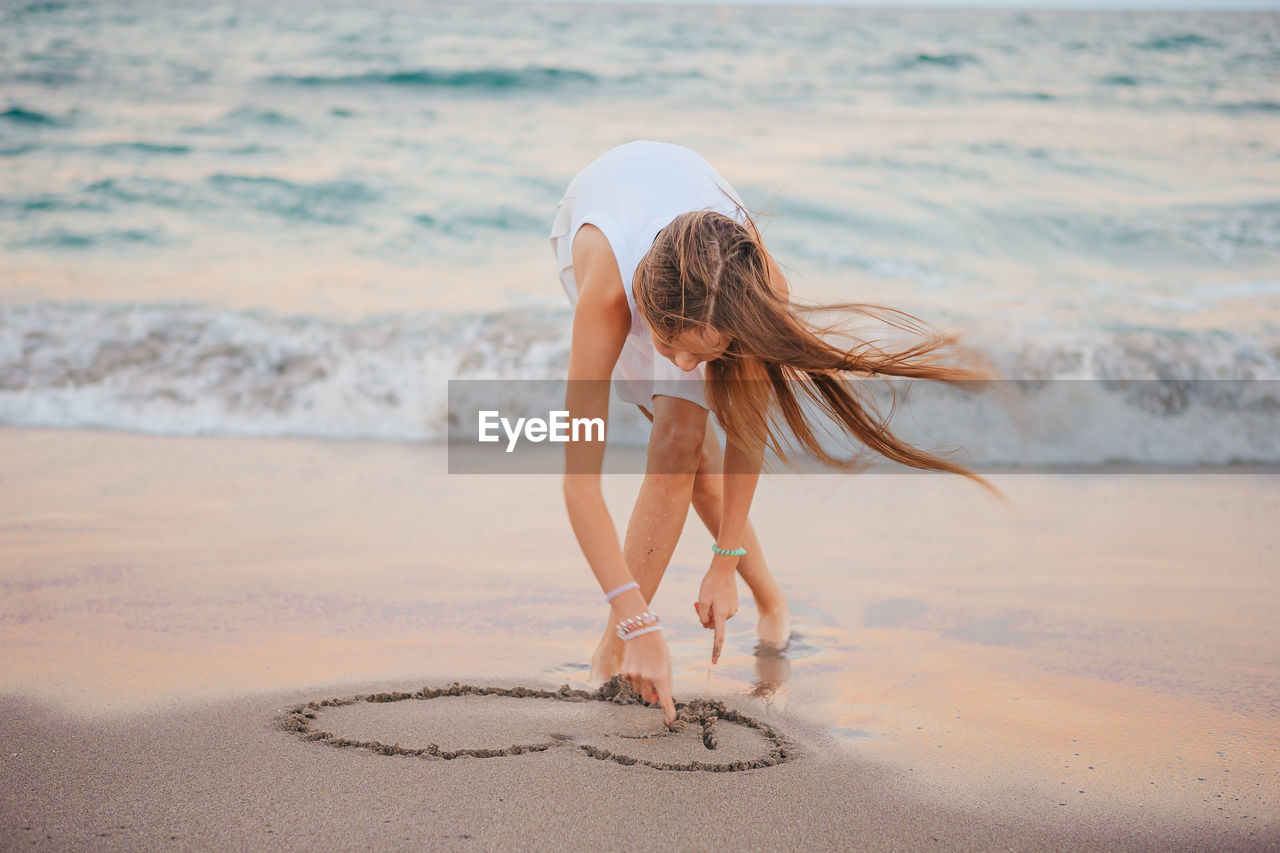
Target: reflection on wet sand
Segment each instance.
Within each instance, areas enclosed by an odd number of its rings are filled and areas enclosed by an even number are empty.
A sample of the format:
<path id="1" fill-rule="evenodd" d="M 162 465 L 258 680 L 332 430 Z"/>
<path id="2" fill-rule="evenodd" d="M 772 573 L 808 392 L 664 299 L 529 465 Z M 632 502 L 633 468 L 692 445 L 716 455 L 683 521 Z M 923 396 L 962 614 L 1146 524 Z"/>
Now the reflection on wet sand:
<path id="1" fill-rule="evenodd" d="M 788 653 L 796 638 L 794 629 L 786 646 L 775 647 L 763 642 L 758 643 L 754 652 L 755 667 L 754 672 L 754 681 L 749 695 L 762 699 L 772 697 L 791 677 L 791 661 Z"/>

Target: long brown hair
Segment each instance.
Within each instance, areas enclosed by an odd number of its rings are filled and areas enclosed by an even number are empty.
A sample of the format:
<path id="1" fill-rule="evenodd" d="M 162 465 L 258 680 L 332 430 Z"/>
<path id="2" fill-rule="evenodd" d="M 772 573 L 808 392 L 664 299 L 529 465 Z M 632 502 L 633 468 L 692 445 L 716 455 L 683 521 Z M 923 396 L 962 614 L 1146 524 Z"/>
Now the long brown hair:
<path id="1" fill-rule="evenodd" d="M 899 401 L 894 387 L 892 411 L 882 419 L 856 377 L 886 376 L 983 385 L 997 377 L 988 360 L 961 346 L 957 335 L 938 332 L 913 315 L 885 306 L 867 303 L 842 303 L 806 306 L 773 289 L 769 257 L 749 212 L 735 201 L 752 228 L 710 209 L 681 214 L 660 232 L 633 275 L 633 295 L 653 334 L 668 343 L 691 329 L 718 330 L 731 338 L 722 356 L 708 363 L 707 400 L 730 441 L 748 449 L 770 447 L 784 463 L 792 464 L 779 429 L 785 424 L 806 453 L 828 466 L 857 471 L 872 464 L 862 454 L 840 459 L 823 448 L 800 403 L 805 398 L 868 448 L 889 459 L 914 468 L 951 472 L 970 478 L 1005 501 L 1003 493 L 983 477 L 961 465 L 916 448 L 896 437 L 887 426 Z M 907 346 L 887 349 L 851 331 L 850 318 L 866 317 L 908 332 L 919 339 Z M 835 315 L 835 321 L 822 326 L 810 318 L 819 314 Z M 828 338 L 852 340 L 851 346 L 838 345 Z M 956 363 L 961 357 L 982 367 Z"/>

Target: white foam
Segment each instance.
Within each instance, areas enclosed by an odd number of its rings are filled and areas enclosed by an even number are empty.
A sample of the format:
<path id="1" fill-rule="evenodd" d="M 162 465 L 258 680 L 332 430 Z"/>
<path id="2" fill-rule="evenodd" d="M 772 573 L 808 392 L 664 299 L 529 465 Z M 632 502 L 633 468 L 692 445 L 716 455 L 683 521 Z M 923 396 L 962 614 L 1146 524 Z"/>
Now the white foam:
<path id="1" fill-rule="evenodd" d="M 568 360 L 571 317 L 565 308 L 443 316 L 384 316 L 355 323 L 187 306 L 104 306 L 40 303 L 0 308 L 0 424 L 31 427 L 93 427 L 179 435 L 286 436 L 403 441 L 439 440 L 448 437 L 448 379 L 564 379 Z M 1115 460 L 1179 465 L 1280 461 L 1280 343 L 1219 330 L 1189 332 L 1165 329 L 1059 330 L 1046 325 L 982 337 L 1001 344 L 984 348 L 1008 379 L 1061 381 L 1017 386 L 1022 414 L 929 391 L 930 383 L 916 383 L 909 413 L 894 418 L 893 427 L 902 437 L 927 447 L 950 442 L 967 449 L 971 464 L 1093 464 Z M 630 407 L 617 407 L 611 440 L 642 446 L 648 426 Z M 1127 387 L 1095 380 L 1146 380 Z M 518 382 L 502 392 L 519 398 Z"/>

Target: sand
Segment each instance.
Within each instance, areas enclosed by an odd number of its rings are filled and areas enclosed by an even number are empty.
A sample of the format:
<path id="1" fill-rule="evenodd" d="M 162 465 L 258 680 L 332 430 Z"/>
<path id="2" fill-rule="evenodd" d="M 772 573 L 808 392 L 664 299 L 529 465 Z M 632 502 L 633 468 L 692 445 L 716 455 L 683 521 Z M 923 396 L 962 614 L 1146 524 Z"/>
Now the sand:
<path id="1" fill-rule="evenodd" d="M 795 635 L 786 656 L 754 655 L 753 608 L 745 589 L 719 665 L 709 665 L 710 637 L 691 615 L 708 539 L 692 517 L 653 607 L 667 620 L 683 722 L 666 731 L 659 712 L 586 682 L 584 667 L 607 612 L 570 535 L 553 477 L 449 476 L 439 446 L 168 438 L 81 431 L 0 431 L 0 848 L 576 849 L 628 844 L 681 849 L 1275 849 L 1280 846 L 1280 630 L 1277 626 L 1280 478 L 1268 470 L 1166 474 L 1011 474 L 997 479 L 1015 503 L 1002 509 L 961 479 L 918 474 L 765 478 L 752 512 L 773 568 L 791 597 Z M 618 476 L 606 484 L 615 519 L 625 519 L 637 480 Z"/>
<path id="2" fill-rule="evenodd" d="M 1121 826 L 1109 829 L 1065 821 L 1046 827 L 1004 808 L 986 816 L 950 811 L 913 793 L 897 773 L 833 760 L 817 745 L 793 762 L 739 773 L 673 772 L 594 759 L 579 749 L 559 748 L 495 758 L 432 759 L 307 743 L 260 722 L 272 710 L 259 701 L 239 701 L 178 715 L 142 715 L 107 725 L 65 719 L 48 709 L 5 703 L 5 741 L 19 754 L 7 760 L 2 846 L 9 850 L 41 845 L 58 849 L 236 848 L 329 849 L 372 848 L 591 849 L 627 843 L 665 849 L 881 849 L 1103 846 L 1121 838 L 1134 847 L 1167 848 L 1173 837 Z"/>

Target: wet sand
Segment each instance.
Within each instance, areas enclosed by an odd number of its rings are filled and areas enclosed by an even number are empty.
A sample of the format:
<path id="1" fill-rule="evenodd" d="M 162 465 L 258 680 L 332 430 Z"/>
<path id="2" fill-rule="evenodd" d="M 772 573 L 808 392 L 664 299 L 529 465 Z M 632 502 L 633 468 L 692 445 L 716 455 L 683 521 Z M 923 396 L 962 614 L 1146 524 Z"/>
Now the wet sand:
<path id="1" fill-rule="evenodd" d="M 963 479 L 922 474 L 765 477 L 752 514 L 773 569 L 791 597 L 795 635 L 785 656 L 754 655 L 754 612 L 746 587 L 719 665 L 709 665 L 710 637 L 691 616 L 709 538 L 693 515 L 653 606 L 667 621 L 680 703 L 693 710 L 722 707 L 708 748 L 706 714 L 669 733 L 656 709 L 592 698 L 584 670 L 607 613 L 565 521 L 554 476 L 449 476 L 441 447 L 359 443 L 163 438 L 95 432 L 0 430 L 0 738 L 0 849 L 277 847 L 554 848 L 630 843 L 693 849 L 990 848 L 1273 849 L 1280 845 L 1280 630 L 1277 626 L 1280 482 L 1274 471 L 996 475 L 1014 507 L 1000 507 Z M 605 481 L 615 521 L 625 520 L 639 478 L 618 476 Z M 454 684 L 521 694 L 434 695 Z"/>

